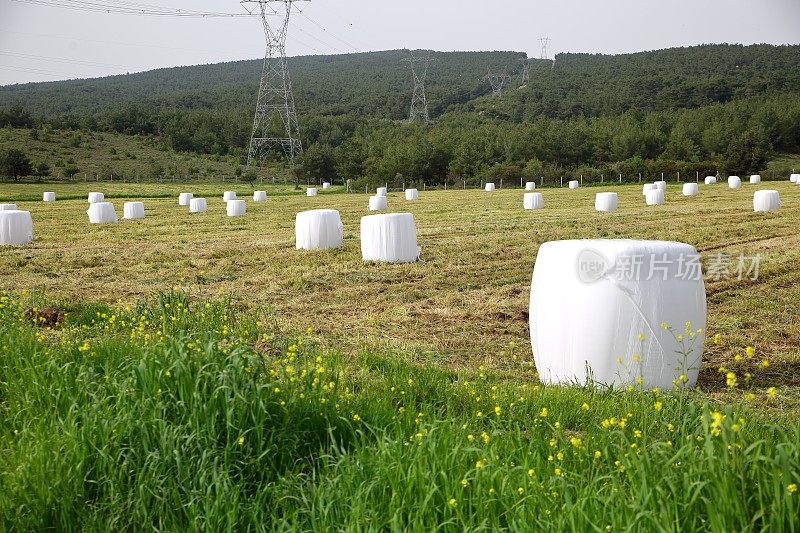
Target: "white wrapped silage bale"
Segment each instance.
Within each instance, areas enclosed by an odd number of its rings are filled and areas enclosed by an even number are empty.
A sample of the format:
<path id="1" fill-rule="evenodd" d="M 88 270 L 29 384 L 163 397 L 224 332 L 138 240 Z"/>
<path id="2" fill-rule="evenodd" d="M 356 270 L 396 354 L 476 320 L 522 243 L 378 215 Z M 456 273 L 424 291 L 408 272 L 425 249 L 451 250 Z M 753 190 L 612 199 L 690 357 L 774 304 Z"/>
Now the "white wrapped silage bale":
<path id="1" fill-rule="evenodd" d="M 407 201 L 413 201 L 418 200 L 419 196 L 419 194 L 418 189 L 406 189 L 405 193 L 405 197 Z"/>
<path id="2" fill-rule="evenodd" d="M 0 245 L 23 245 L 31 243 L 33 239 L 33 227 L 31 214 L 27 211 L 17 210 L 0 211 Z"/>
<path id="3" fill-rule="evenodd" d="M 421 251 L 417 244 L 415 221 L 411 213 L 394 213 L 365 216 L 361 218 L 360 232 L 362 257 L 364 261 L 375 261 L 397 263 L 407 263 L 416 261 L 419 257 Z"/>
<path id="4" fill-rule="evenodd" d="M 267 195 L 266 191 L 255 191 L 253 195 L 253 201 L 256 202 L 265 202 L 267 199 Z"/>
<path id="5" fill-rule="evenodd" d="M 537 210 L 543 208 L 543 197 L 542 193 L 537 193 L 525 193 L 523 197 L 523 206 L 525 210 Z"/>
<path id="6" fill-rule="evenodd" d="M 309 197 L 313 197 L 317 196 L 318 193 L 317 188 L 307 188 L 306 192 L 306 196 Z"/>
<path id="7" fill-rule="evenodd" d="M 193 198 L 190 202 L 190 213 L 200 213 L 208 211 L 207 200 L 204 198 Z"/>
<path id="8" fill-rule="evenodd" d="M 750 178 L 750 184 L 760 184 L 762 179 L 760 175 L 751 175 Z"/>
<path id="9" fill-rule="evenodd" d="M 717 183 L 717 178 L 714 176 L 707 176 L 704 181 L 705 184 L 707 185 L 711 185 Z"/>
<path id="10" fill-rule="evenodd" d="M 324 189 L 322 190 L 327 190 L 331 188 L 331 183 L 327 182 L 323 182 L 322 188 Z"/>
<path id="11" fill-rule="evenodd" d="M 179 206 L 189 206 L 190 202 L 193 197 L 193 193 L 189 193 L 185 192 L 179 194 Z"/>
<path id="12" fill-rule="evenodd" d="M 612 212 L 616 211 L 618 203 L 618 194 L 614 192 L 602 192 L 596 194 L 595 207 L 596 211 L 601 212 Z"/>
<path id="13" fill-rule="evenodd" d="M 378 195 L 369 197 L 368 206 L 369 211 L 382 211 L 388 209 L 388 198 L 385 196 L 381 196 Z"/>
<path id="14" fill-rule="evenodd" d="M 790 182 L 793 183 L 800 183 L 800 174 L 797 174 L 795 173 L 790 175 Z"/>
<path id="15" fill-rule="evenodd" d="M 496 189 L 495 184 L 491 182 L 485 184 L 485 191 L 488 192 L 494 192 Z"/>
<path id="16" fill-rule="evenodd" d="M 573 180 L 569 182 L 569 188 L 571 189 L 575 189 L 579 188 L 580 184 L 580 182 L 576 180 Z"/>
<path id="17" fill-rule="evenodd" d="M 699 193 L 699 187 L 697 183 L 685 183 L 683 186 L 683 196 L 697 196 Z"/>
<path id="18" fill-rule="evenodd" d="M 89 218 L 90 224 L 97 224 L 116 223 L 118 220 L 113 204 L 109 202 L 99 202 L 95 203 L 92 203 L 87 211 Z"/>
<path id="19" fill-rule="evenodd" d="M 145 218 L 145 208 L 143 202 L 125 202 L 123 208 L 124 213 L 123 218 L 127 220 L 139 220 Z"/>
<path id="20" fill-rule="evenodd" d="M 654 182 L 654 186 L 658 189 L 666 191 L 667 185 L 666 181 L 661 180 L 663 181 L 658 181 Z"/>
<path id="21" fill-rule="evenodd" d="M 232 200 L 227 203 L 227 217 L 237 217 L 242 216 L 246 214 L 246 202 L 243 200 Z"/>
<path id="22" fill-rule="evenodd" d="M 727 182 L 728 180 L 728 185 L 730 189 L 737 189 L 741 188 L 742 184 L 740 177 L 736 176 L 729 176 Z"/>
<path id="23" fill-rule="evenodd" d="M 56 200 L 56 196 L 55 192 L 44 192 L 43 195 L 43 202 L 55 202 Z"/>
<path id="24" fill-rule="evenodd" d="M 613 385 L 640 385 L 647 389 L 655 387 L 670 389 L 681 376 L 686 376 L 685 387 L 695 386 L 703 353 L 704 335 L 706 324 L 706 297 L 699 256 L 693 246 L 676 242 L 621 240 L 574 240 L 544 243 L 539 249 L 532 277 L 529 316 L 532 348 L 538 374 L 545 383 Z M 694 343 L 694 350 L 685 354 L 676 335 L 684 335 L 687 345 Z M 639 260 L 643 266 L 637 274 L 632 274 L 625 268 Z M 668 324 L 674 331 L 665 330 L 661 324 Z M 687 334 L 687 328 L 696 339 Z"/>
<path id="25" fill-rule="evenodd" d="M 654 189 L 647 192 L 645 197 L 647 206 L 651 206 L 662 205 L 665 203 L 665 191 L 658 189 Z"/>
<path id="26" fill-rule="evenodd" d="M 10 211 L 14 210 L 14 211 L 18 210 L 16 204 L 0 204 L 0 211 Z"/>
<path id="27" fill-rule="evenodd" d="M 296 215 L 296 248 L 304 250 L 320 250 L 338 248 L 343 243 L 343 226 L 339 211 L 328 209 L 301 212 Z"/>
<path id="28" fill-rule="evenodd" d="M 376 195 L 379 196 L 387 196 L 388 192 L 388 191 L 387 187 L 378 187 L 376 190 Z"/>
<path id="29" fill-rule="evenodd" d="M 651 183 L 647 183 L 643 185 L 642 195 L 646 197 L 647 192 L 652 190 L 656 190 L 657 188 L 655 184 Z"/>
<path id="30" fill-rule="evenodd" d="M 534 182 L 526 182 L 525 185 L 525 190 L 528 191 L 534 191 L 536 188 L 536 183 Z"/>
<path id="31" fill-rule="evenodd" d="M 223 195 L 223 198 L 225 202 L 238 199 L 237 198 L 237 193 L 234 191 L 225 191 Z"/>
<path id="32" fill-rule="evenodd" d="M 753 202 L 755 212 L 763 212 L 776 211 L 781 207 L 780 195 L 778 191 L 774 190 L 761 190 L 755 192 Z"/>
<path id="33" fill-rule="evenodd" d="M 88 195 L 88 203 L 92 204 L 95 203 L 103 202 L 105 198 L 104 199 L 104 194 L 100 192 L 90 192 Z"/>

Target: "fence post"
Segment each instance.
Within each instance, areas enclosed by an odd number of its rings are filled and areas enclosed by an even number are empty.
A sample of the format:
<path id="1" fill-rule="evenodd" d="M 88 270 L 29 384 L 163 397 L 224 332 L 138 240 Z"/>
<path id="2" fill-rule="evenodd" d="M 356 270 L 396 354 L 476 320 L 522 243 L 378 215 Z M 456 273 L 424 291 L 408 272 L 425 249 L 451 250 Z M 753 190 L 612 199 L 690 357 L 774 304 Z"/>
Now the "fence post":
<path id="1" fill-rule="evenodd" d="M 622 173 L 620 173 L 619 176 L 619 182 L 621 185 L 622 181 Z"/>
<path id="2" fill-rule="evenodd" d="M 561 176 L 560 179 L 560 187 L 564 188 L 563 187 L 563 176 Z"/>

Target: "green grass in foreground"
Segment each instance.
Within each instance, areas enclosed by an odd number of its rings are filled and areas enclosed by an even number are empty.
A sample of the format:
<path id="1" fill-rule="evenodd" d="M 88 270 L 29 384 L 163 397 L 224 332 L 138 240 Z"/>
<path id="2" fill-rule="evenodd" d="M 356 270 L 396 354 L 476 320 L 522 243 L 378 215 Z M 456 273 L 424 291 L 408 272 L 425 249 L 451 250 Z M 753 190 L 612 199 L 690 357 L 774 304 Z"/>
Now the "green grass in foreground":
<path id="1" fill-rule="evenodd" d="M 253 312 L 240 316 L 226 300 L 192 301 L 183 293 L 166 293 L 136 307 L 77 306 L 56 329 L 33 326 L 28 310 L 32 298 L 9 292 L 0 297 L 0 529 L 5 530 L 318 530 L 476 530 L 483 529 L 612 531 L 623 530 L 797 530 L 800 501 L 800 426 L 795 422 L 778 425 L 740 407 L 720 407 L 694 391 L 604 391 L 540 386 L 527 362 L 512 379 L 478 369 L 473 373 L 413 365 L 392 354 L 361 353 L 354 364 L 316 347 L 313 334 L 282 334 Z"/>

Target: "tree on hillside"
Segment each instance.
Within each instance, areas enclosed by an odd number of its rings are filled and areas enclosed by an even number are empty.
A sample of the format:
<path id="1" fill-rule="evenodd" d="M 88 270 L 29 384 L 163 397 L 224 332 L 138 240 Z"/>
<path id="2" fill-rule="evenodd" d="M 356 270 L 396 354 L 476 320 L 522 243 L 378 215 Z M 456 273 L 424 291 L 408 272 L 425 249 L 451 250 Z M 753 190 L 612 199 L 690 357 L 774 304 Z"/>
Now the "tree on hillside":
<path id="1" fill-rule="evenodd" d="M 29 158 L 22 150 L 11 148 L 0 153 L 0 172 L 3 176 L 16 179 L 32 174 L 32 164 Z"/>

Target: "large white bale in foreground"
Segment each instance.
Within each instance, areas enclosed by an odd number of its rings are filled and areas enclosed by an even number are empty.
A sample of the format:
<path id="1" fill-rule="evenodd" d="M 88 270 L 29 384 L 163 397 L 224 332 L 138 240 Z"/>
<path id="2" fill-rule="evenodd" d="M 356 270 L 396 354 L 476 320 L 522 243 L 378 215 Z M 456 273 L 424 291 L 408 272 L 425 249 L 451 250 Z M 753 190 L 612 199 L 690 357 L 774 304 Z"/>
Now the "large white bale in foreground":
<path id="1" fill-rule="evenodd" d="M 190 213 L 200 213 L 208 211 L 207 200 L 204 198 L 193 198 L 190 202 Z"/>
<path id="2" fill-rule="evenodd" d="M 265 202 L 267 199 L 267 195 L 266 191 L 255 191 L 253 195 L 253 201 L 256 202 Z"/>
<path id="3" fill-rule="evenodd" d="M 596 194 L 595 207 L 596 211 L 601 212 L 613 212 L 617 210 L 618 202 L 618 194 L 614 192 L 602 192 Z"/>
<path id="4" fill-rule="evenodd" d="M 97 224 L 116 223 L 118 220 L 113 204 L 109 202 L 97 202 L 91 204 L 87 212 L 90 224 Z"/>
<path id="5" fill-rule="evenodd" d="M 224 201 L 229 202 L 227 201 L 236 200 L 237 198 L 237 193 L 234 191 L 225 191 L 223 197 Z"/>
<path id="6" fill-rule="evenodd" d="M 243 200 L 232 200 L 227 203 L 227 217 L 237 217 L 242 216 L 246 214 L 246 202 Z"/>
<path id="7" fill-rule="evenodd" d="M 485 191 L 488 192 L 494 192 L 496 188 L 494 183 L 490 182 L 485 184 Z"/>
<path id="8" fill-rule="evenodd" d="M 663 181 L 658 181 L 654 182 L 654 184 L 655 188 L 666 191 L 667 185 L 666 181 L 661 180 Z"/>
<path id="9" fill-rule="evenodd" d="M 376 190 L 376 195 L 379 196 L 387 196 L 388 192 L 388 191 L 387 187 L 378 187 Z"/>
<path id="10" fill-rule="evenodd" d="M 664 205 L 665 201 L 665 197 L 664 190 L 658 189 L 654 189 L 647 192 L 645 196 L 646 204 L 648 206 Z"/>
<path id="11" fill-rule="evenodd" d="M 388 209 L 388 200 L 387 196 L 375 195 L 377 196 L 371 196 L 368 201 L 368 207 L 369 211 L 382 211 Z"/>
<path id="12" fill-rule="evenodd" d="M 703 352 L 704 336 L 696 331 L 706 329 L 706 297 L 699 256 L 693 246 L 676 242 L 621 240 L 570 240 L 549 242 L 540 246 L 532 277 L 529 315 L 532 349 L 538 373 L 545 383 L 615 385 L 640 385 L 646 388 L 672 389 L 674 381 L 686 377 L 685 386 L 692 387 L 696 382 Z M 682 335 L 687 348 L 694 344 L 692 352 L 683 348 L 676 335 Z M 668 324 L 674 331 L 665 330 L 661 324 Z M 629 266 L 641 264 L 639 272 Z"/>
<path id="13" fill-rule="evenodd" d="M 92 204 L 95 203 L 103 202 L 104 200 L 104 193 L 98 192 L 90 192 L 88 195 L 88 203 Z"/>
<path id="14" fill-rule="evenodd" d="M 699 195 L 699 187 L 697 183 L 685 183 L 683 186 L 683 190 L 682 192 L 684 196 L 695 196 Z"/>
<path id="15" fill-rule="evenodd" d="M 16 204 L 0 204 L 0 211 L 14 211 L 18 210 Z"/>
<path id="16" fill-rule="evenodd" d="M 190 202 L 193 197 L 193 193 L 190 193 L 184 192 L 179 194 L 179 206 L 189 206 Z"/>
<path id="17" fill-rule="evenodd" d="M 296 215 L 296 248 L 304 250 L 320 250 L 338 248 L 343 243 L 343 226 L 339 211 L 328 209 L 301 212 Z"/>
<path id="18" fill-rule="evenodd" d="M 704 181 L 705 184 L 707 185 L 711 185 L 717 183 L 717 178 L 714 176 L 707 176 Z"/>
<path id="19" fill-rule="evenodd" d="M 318 192 L 317 188 L 307 188 L 306 193 L 307 197 L 313 197 L 317 196 Z"/>
<path id="20" fill-rule="evenodd" d="M 125 202 L 123 208 L 124 213 L 123 218 L 127 220 L 139 220 L 145 218 L 145 208 L 143 202 Z"/>
<path id="21" fill-rule="evenodd" d="M 364 261 L 375 261 L 397 263 L 407 263 L 416 261 L 420 254 L 420 249 L 417 245 L 416 227 L 413 215 L 409 213 L 394 213 L 363 216 L 361 220 L 360 232 L 362 257 Z"/>
<path id="22" fill-rule="evenodd" d="M 730 189 L 737 189 L 741 188 L 742 185 L 741 178 L 737 176 L 729 176 L 728 179 L 728 185 Z"/>
<path id="23" fill-rule="evenodd" d="M 322 187 L 323 190 L 327 190 L 331 188 L 331 183 L 327 182 L 323 182 Z"/>
<path id="24" fill-rule="evenodd" d="M 55 202 L 56 200 L 56 196 L 55 192 L 44 192 L 43 195 L 43 202 Z"/>
<path id="25" fill-rule="evenodd" d="M 31 214 L 27 211 L 17 210 L 0 211 L 0 245 L 23 245 L 31 243 L 33 239 L 33 226 Z"/>
<path id="26" fill-rule="evenodd" d="M 525 210 L 535 210 L 544 208 L 543 201 L 543 194 L 541 193 L 531 192 L 533 193 L 525 193 L 523 199 L 523 206 Z"/>
<path id="27" fill-rule="evenodd" d="M 536 188 L 536 183 L 534 182 L 526 182 L 525 185 L 525 190 L 528 191 L 534 191 Z"/>
<path id="28" fill-rule="evenodd" d="M 790 182 L 793 183 L 800 183 L 800 174 L 797 174 L 795 173 L 790 175 Z"/>
<path id="29" fill-rule="evenodd" d="M 755 212 L 763 212 L 776 211 L 781 207 L 780 195 L 778 191 L 774 190 L 761 190 L 755 192 L 753 203 Z"/>
<path id="30" fill-rule="evenodd" d="M 418 189 L 406 189 L 405 193 L 405 197 L 407 201 L 413 201 L 418 200 L 419 196 L 419 194 Z"/>
<path id="31" fill-rule="evenodd" d="M 760 184 L 762 179 L 760 175 L 751 175 L 750 178 L 750 184 Z"/>
<path id="32" fill-rule="evenodd" d="M 645 197 L 648 191 L 656 190 L 657 186 L 653 183 L 647 183 L 643 185 L 642 195 Z"/>
<path id="33" fill-rule="evenodd" d="M 580 182 L 576 180 L 571 180 L 573 181 L 569 181 L 569 189 L 575 189 L 579 188 L 580 184 Z"/>

